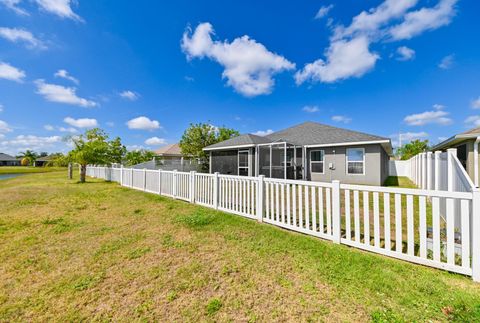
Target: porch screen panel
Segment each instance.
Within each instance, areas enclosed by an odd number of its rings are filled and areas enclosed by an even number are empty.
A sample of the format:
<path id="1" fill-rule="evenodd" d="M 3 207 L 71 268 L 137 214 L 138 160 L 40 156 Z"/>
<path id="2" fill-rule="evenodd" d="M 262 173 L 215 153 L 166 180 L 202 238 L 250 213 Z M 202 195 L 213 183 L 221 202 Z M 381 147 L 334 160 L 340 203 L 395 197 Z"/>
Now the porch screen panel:
<path id="1" fill-rule="evenodd" d="M 285 145 L 286 144 L 283 143 L 279 144 L 273 144 L 271 145 L 272 149 L 272 173 L 271 177 L 274 178 L 284 178 L 285 176 Z"/>
<path id="2" fill-rule="evenodd" d="M 259 146 L 258 148 L 259 156 L 259 166 L 258 164 L 259 169 L 259 171 L 258 169 L 259 175 L 263 175 L 266 177 L 270 177 L 270 147 L 267 145 L 263 146 Z"/>

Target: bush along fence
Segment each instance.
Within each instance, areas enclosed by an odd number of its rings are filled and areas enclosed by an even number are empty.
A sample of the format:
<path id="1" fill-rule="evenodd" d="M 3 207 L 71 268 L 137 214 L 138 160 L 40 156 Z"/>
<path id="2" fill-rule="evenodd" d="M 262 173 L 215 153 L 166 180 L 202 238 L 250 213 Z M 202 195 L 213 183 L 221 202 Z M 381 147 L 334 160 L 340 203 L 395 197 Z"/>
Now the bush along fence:
<path id="1" fill-rule="evenodd" d="M 423 265 L 471 276 L 476 281 L 480 281 L 480 191 L 474 188 L 469 192 L 453 192 L 437 190 L 410 189 L 341 184 L 338 180 L 328 183 L 253 177 L 156 170 L 99 167 L 89 166 L 87 170 L 87 176 L 118 182 L 123 186 L 178 199 L 249 218 L 353 247 Z M 445 208 L 445 214 L 440 213 Z"/>

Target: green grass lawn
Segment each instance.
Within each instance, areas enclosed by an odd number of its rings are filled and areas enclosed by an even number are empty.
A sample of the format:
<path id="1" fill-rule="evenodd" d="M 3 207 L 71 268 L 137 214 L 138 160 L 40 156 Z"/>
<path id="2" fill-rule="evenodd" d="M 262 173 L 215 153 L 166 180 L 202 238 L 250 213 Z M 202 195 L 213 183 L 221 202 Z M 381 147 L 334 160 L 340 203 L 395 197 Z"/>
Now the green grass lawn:
<path id="1" fill-rule="evenodd" d="M 122 187 L 94 179 L 83 185 L 66 179 L 66 171 L 27 175 L 2 181 L 0 187 L 0 321 L 275 321 L 480 321 L 480 284 L 473 283 L 470 278 L 387 258 L 284 230 L 237 216 Z"/>
<path id="2" fill-rule="evenodd" d="M 66 169 L 67 168 L 55 167 L 42 167 L 20 166 L 1 166 L 0 169 L 0 174 L 8 174 L 29 173 L 37 173 L 54 172 Z"/>

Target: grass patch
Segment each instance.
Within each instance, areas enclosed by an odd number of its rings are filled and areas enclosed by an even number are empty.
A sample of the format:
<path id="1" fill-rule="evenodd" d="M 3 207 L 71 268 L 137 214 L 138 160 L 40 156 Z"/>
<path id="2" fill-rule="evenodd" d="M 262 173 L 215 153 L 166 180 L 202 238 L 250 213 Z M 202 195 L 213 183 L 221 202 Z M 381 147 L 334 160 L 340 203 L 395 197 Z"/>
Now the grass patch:
<path id="1" fill-rule="evenodd" d="M 415 322 L 480 321 L 480 284 L 473 283 L 470 278 L 375 255 L 232 215 L 147 193 L 121 188 L 115 184 L 89 179 L 86 185 L 75 184 L 79 177 L 69 181 L 65 171 L 21 176 L 0 185 L 0 264 L 0 321 L 263 321 L 336 321 Z"/>
<path id="2" fill-rule="evenodd" d="M 221 309 L 222 305 L 222 304 L 221 300 L 217 298 L 214 298 L 210 300 L 206 306 L 206 310 L 208 315 L 212 315 L 216 313 Z"/>
<path id="3" fill-rule="evenodd" d="M 213 223 L 215 221 L 216 217 L 212 213 L 210 210 L 200 209 L 196 209 L 193 213 L 185 215 L 178 217 L 178 222 L 182 223 L 187 226 L 191 228 L 196 228 L 206 226 Z"/>
<path id="4" fill-rule="evenodd" d="M 27 174 L 36 173 L 46 173 L 51 172 L 66 171 L 66 168 L 60 167 L 41 167 L 21 166 L 4 166 L 0 167 L 0 174 L 18 174 L 23 173 Z"/>

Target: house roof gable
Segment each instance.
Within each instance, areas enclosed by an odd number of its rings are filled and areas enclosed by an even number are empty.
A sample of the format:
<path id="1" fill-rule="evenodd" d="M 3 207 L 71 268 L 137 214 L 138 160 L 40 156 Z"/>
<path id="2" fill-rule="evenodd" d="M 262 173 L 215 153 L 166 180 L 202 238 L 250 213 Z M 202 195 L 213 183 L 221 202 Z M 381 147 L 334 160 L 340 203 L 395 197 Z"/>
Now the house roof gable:
<path id="1" fill-rule="evenodd" d="M 0 161 L 18 161 L 18 159 L 9 155 L 4 153 L 0 153 Z"/>

